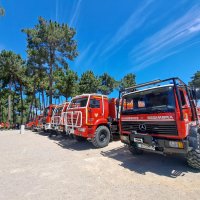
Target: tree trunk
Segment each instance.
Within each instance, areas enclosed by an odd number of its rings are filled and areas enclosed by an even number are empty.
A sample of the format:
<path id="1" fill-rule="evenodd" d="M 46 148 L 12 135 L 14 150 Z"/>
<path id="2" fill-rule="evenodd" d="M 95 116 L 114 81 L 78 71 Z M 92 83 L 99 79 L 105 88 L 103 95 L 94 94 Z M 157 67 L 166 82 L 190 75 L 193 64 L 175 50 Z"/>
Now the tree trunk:
<path id="1" fill-rule="evenodd" d="M 4 107 L 2 105 L 2 111 L 1 109 L 2 115 L 2 122 L 4 122 Z"/>
<path id="2" fill-rule="evenodd" d="M 11 123 L 11 95 L 9 93 L 8 100 L 8 122 Z"/>
<path id="3" fill-rule="evenodd" d="M 49 84 L 49 105 L 52 104 L 53 94 L 53 73 L 52 66 L 50 66 L 50 71 Z"/>
<path id="4" fill-rule="evenodd" d="M 37 116 L 37 108 L 38 110 L 37 104 L 37 100 L 35 95 L 35 110 L 36 108 L 35 116 Z"/>
<path id="5" fill-rule="evenodd" d="M 8 117 L 9 127 L 11 123 L 11 94 L 9 94 L 8 99 Z M 10 82 L 9 85 L 10 93 L 12 90 L 12 82 Z M 13 117 L 14 115 L 14 100 L 13 102 Z"/>
<path id="6" fill-rule="evenodd" d="M 0 122 L 3 122 L 2 117 L 3 114 L 2 109 L 3 108 L 1 95 L 0 93 Z"/>
<path id="7" fill-rule="evenodd" d="M 22 84 L 20 84 L 20 91 L 21 105 L 21 126 L 23 123 L 24 114 L 23 111 L 24 107 L 23 100 L 23 91 Z"/>
<path id="8" fill-rule="evenodd" d="M 44 90 L 44 89 L 42 89 L 42 99 L 43 111 L 46 106 L 45 105 L 45 103 Z"/>
<path id="9" fill-rule="evenodd" d="M 30 108 L 28 116 L 28 123 L 32 117 L 32 110 L 35 96 L 35 84 L 33 90 L 33 95 L 32 96 Z"/>
<path id="10" fill-rule="evenodd" d="M 41 99 L 41 92 L 39 92 L 39 110 L 41 111 L 42 110 Z"/>
<path id="11" fill-rule="evenodd" d="M 31 117 L 32 113 L 31 115 L 32 111 L 33 103 L 34 97 L 32 97 L 31 102 L 31 103 L 28 116 L 28 123 L 30 121 Z"/>
<path id="12" fill-rule="evenodd" d="M 50 47 L 50 58 L 49 62 L 50 60 L 49 65 L 50 69 L 49 80 L 49 104 L 52 104 L 53 94 L 53 68 L 55 51 L 54 51 L 53 47 Z"/>
<path id="13" fill-rule="evenodd" d="M 12 109 L 12 123 L 15 124 L 16 123 L 16 119 L 15 108 L 15 102 L 14 104 L 15 100 L 15 94 L 13 94 L 12 100 L 13 104 Z M 11 100 L 10 98 L 10 102 L 9 105 L 10 103 L 10 108 L 8 108 L 8 113 L 10 113 L 9 115 L 10 115 L 8 118 L 10 118 L 10 122 L 11 121 Z"/>

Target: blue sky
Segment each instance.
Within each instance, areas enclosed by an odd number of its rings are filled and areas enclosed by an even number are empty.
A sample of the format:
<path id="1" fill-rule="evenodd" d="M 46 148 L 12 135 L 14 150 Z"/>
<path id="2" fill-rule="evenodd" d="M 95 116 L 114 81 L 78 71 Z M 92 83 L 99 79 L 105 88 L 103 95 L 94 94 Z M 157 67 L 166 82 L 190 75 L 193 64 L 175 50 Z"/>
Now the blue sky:
<path id="1" fill-rule="evenodd" d="M 0 4 L 4 6 L 6 10 L 6 16 L 0 18 L 0 50 L 5 48 L 19 53 L 26 59 L 26 36 L 21 31 L 22 28 L 32 28 L 37 22 L 38 16 L 67 23 L 76 28 L 77 32 L 76 38 L 78 42 L 78 49 L 80 54 L 73 63 L 70 63 L 71 68 L 80 74 L 89 69 L 93 70 L 98 75 L 107 72 L 117 79 L 121 79 L 126 74 L 131 72 L 136 74 L 136 81 L 139 83 L 161 78 L 165 78 L 173 76 L 178 76 L 186 82 L 188 82 L 193 74 L 200 69 L 200 0 L 113 0 L 31 0 L 27 1 L 23 0 L 14 1 L 6 0 L 0 0 Z"/>

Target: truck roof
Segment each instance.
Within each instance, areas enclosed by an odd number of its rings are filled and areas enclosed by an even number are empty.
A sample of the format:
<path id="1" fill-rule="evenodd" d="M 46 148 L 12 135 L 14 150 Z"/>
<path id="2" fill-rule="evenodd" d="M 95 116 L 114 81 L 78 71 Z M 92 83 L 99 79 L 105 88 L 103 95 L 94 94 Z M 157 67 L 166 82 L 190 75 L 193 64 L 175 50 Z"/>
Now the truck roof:
<path id="1" fill-rule="evenodd" d="M 62 107 L 70 103 L 70 102 L 67 101 L 61 104 L 57 104 L 56 107 L 57 108 Z"/>
<path id="2" fill-rule="evenodd" d="M 46 107 L 45 108 L 45 109 L 51 107 L 56 107 L 56 105 L 55 104 L 51 104 Z"/>
<path id="3" fill-rule="evenodd" d="M 165 84 L 167 85 L 157 86 L 152 87 L 139 90 L 131 92 L 129 92 L 122 95 L 125 96 L 131 94 L 138 93 L 144 91 L 146 91 L 159 88 L 169 87 L 173 87 L 175 85 L 171 84 Z"/>

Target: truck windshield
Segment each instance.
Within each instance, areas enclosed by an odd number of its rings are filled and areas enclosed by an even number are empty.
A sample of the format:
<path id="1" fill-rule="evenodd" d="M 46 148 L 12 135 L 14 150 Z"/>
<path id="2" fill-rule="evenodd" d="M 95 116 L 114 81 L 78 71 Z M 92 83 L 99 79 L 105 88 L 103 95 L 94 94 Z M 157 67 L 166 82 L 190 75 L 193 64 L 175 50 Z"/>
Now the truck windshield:
<path id="1" fill-rule="evenodd" d="M 69 108 L 75 108 L 86 107 L 88 99 L 88 97 L 83 98 L 73 99 L 70 104 Z"/>
<path id="2" fill-rule="evenodd" d="M 58 108 L 54 109 L 54 115 L 59 116 L 61 115 L 62 111 L 63 108 L 61 107 L 56 107 Z"/>
<path id="3" fill-rule="evenodd" d="M 151 89 L 144 91 L 138 92 L 126 95 L 123 97 L 122 110 L 122 114 L 132 114 L 130 113 L 137 114 L 153 113 L 168 112 L 173 112 L 175 109 L 175 103 L 173 91 L 173 87 L 165 87 L 161 88 Z"/>

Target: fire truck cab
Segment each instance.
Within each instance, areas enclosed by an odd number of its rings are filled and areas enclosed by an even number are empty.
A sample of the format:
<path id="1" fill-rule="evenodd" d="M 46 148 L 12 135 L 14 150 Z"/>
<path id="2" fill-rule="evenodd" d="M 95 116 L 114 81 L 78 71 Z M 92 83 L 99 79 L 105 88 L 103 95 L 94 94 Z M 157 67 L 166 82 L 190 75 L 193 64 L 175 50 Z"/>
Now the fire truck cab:
<path id="1" fill-rule="evenodd" d="M 37 116 L 34 122 L 34 126 L 33 129 L 34 131 L 38 131 L 42 130 L 43 126 L 43 121 L 42 123 L 43 118 L 43 114 L 41 114 Z"/>
<path id="2" fill-rule="evenodd" d="M 82 94 L 84 95 L 77 96 L 72 99 L 68 107 L 67 112 L 63 112 L 63 123 L 64 121 L 66 131 L 70 134 L 73 134 L 76 138 L 78 140 L 90 139 L 95 147 L 100 148 L 107 146 L 111 139 L 114 134 L 119 134 L 118 126 L 117 113 L 117 99 L 113 99 L 109 100 L 107 96 L 98 94 Z"/>
<path id="3" fill-rule="evenodd" d="M 33 120 L 29 121 L 31 122 L 26 123 L 25 128 L 31 130 L 33 130 L 35 122 L 34 118 Z"/>
<path id="4" fill-rule="evenodd" d="M 52 104 L 50 105 L 44 109 L 43 117 L 42 122 L 43 120 L 43 130 L 46 131 L 50 131 L 51 129 L 51 119 L 53 114 L 54 108 L 55 110 L 56 105 Z"/>
<path id="5" fill-rule="evenodd" d="M 170 153 L 183 154 L 187 157 L 188 164 L 194 168 L 200 169 L 200 139 L 199 110 L 197 107 L 197 101 L 200 97 L 200 90 L 191 88 L 178 78 L 171 78 L 164 80 L 158 80 L 138 85 L 125 89 L 122 93 L 122 103 L 120 119 L 120 125 L 121 141 L 129 146 L 129 150 L 134 154 L 141 154 L 144 150 L 164 154 Z"/>
<path id="6" fill-rule="evenodd" d="M 53 112 L 53 114 L 51 120 L 51 127 L 53 131 L 60 133 L 65 133 L 65 129 L 63 117 L 63 113 L 66 112 L 69 104 L 69 102 L 65 102 L 64 104 L 59 105 L 58 104 L 55 108 Z"/>

